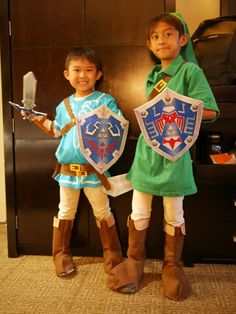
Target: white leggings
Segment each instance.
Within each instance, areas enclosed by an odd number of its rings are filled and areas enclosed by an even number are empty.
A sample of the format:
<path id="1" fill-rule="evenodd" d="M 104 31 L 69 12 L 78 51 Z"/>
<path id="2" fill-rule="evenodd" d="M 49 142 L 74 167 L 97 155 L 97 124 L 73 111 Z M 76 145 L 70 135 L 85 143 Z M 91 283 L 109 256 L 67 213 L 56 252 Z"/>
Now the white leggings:
<path id="1" fill-rule="evenodd" d="M 84 192 L 92 208 L 95 218 L 100 221 L 106 219 L 110 216 L 110 212 L 109 199 L 107 195 L 102 191 L 102 187 L 98 187 L 94 188 L 88 187 L 84 188 Z M 60 186 L 60 201 L 59 206 L 58 219 L 62 219 L 73 220 L 75 217 L 80 196 L 80 189 L 74 189 Z"/>
<path id="2" fill-rule="evenodd" d="M 164 215 L 164 219 L 166 223 L 175 227 L 178 227 L 184 223 L 184 219 L 183 202 L 184 196 L 178 197 L 168 197 L 164 196 L 163 199 Z M 132 206 L 132 210 L 131 219 L 135 221 L 141 219 L 150 218 L 152 209 L 152 203 L 153 195 L 152 195 L 135 190 L 133 192 Z"/>

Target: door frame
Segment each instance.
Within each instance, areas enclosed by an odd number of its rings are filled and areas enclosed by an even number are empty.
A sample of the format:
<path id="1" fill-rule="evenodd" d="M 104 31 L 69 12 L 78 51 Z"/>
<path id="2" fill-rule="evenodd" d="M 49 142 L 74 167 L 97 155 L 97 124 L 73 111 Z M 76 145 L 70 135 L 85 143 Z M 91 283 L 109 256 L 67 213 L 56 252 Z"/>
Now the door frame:
<path id="1" fill-rule="evenodd" d="M 9 21 L 10 19 L 9 0 L 2 0 L 0 3 L 0 19 L 1 23 L 0 34 L 0 47 L 2 78 L 2 102 L 3 106 L 2 110 L 3 114 L 4 147 L 5 165 L 5 175 L 6 197 L 6 207 L 8 247 L 8 257 L 14 257 L 18 256 L 17 249 L 17 225 L 16 220 L 15 187 L 14 146 L 14 138 L 12 114 L 12 109 L 7 102 L 12 98 L 11 69 L 11 57 L 10 34 L 10 25 Z"/>

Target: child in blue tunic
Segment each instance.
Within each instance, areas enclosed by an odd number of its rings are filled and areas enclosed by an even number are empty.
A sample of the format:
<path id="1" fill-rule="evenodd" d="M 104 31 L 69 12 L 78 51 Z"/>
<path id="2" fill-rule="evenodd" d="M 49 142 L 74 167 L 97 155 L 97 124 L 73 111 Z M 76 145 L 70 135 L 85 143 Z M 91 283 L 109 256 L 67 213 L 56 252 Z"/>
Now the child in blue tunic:
<path id="1" fill-rule="evenodd" d="M 103 176 L 95 171 L 85 158 L 79 147 L 77 129 L 75 123 L 75 117 L 82 115 L 104 104 L 116 114 L 122 115 L 113 97 L 105 93 L 94 90 L 94 84 L 102 77 L 101 63 L 96 53 L 91 48 L 76 48 L 68 54 L 65 64 L 64 76 L 75 90 L 75 93 L 60 103 L 56 109 L 56 116 L 54 122 L 44 117 L 37 117 L 33 115 L 25 116 L 46 132 L 55 137 L 61 137 L 60 143 L 56 151 L 56 156 L 58 164 L 58 170 L 55 176 L 55 180 L 59 183 L 60 189 L 60 200 L 58 213 L 53 222 L 53 255 L 56 273 L 59 276 L 65 276 L 71 274 L 75 269 L 70 249 L 70 244 L 71 232 L 80 196 L 80 190 L 83 189 L 85 194 L 91 205 L 99 231 L 99 233 L 103 248 L 104 264 L 105 272 L 109 272 L 113 267 L 121 262 L 122 257 L 120 244 L 116 230 L 114 218 L 111 212 L 108 196 L 103 192 L 102 185 L 106 187 L 108 183 L 106 177 L 110 175 L 107 171 Z"/>
<path id="2" fill-rule="evenodd" d="M 184 196 L 193 194 L 197 192 L 192 170 L 192 161 L 189 151 L 174 162 L 168 160 L 150 148 L 141 133 L 137 144 L 134 161 L 127 177 L 132 183 L 134 189 L 132 203 L 132 213 L 128 220 L 129 228 L 129 236 L 128 259 L 111 270 L 109 278 L 109 285 L 111 289 L 126 293 L 132 293 L 138 291 L 143 274 L 145 255 L 145 240 L 151 214 L 153 195 L 163 196 L 165 242 L 164 259 L 162 274 L 163 287 L 164 295 L 176 301 L 187 298 L 191 290 L 180 262 L 185 232 L 185 224 L 183 206 Z M 193 51 L 186 24 L 178 13 L 160 15 L 151 20 L 148 26 L 148 33 L 147 46 L 161 62 L 153 67 L 147 78 L 146 92 L 149 97 L 156 85 L 161 85 L 167 76 L 170 77 L 165 86 L 183 95 L 204 101 L 203 120 L 214 121 L 220 113 L 211 90 L 202 70 L 197 64 Z"/>

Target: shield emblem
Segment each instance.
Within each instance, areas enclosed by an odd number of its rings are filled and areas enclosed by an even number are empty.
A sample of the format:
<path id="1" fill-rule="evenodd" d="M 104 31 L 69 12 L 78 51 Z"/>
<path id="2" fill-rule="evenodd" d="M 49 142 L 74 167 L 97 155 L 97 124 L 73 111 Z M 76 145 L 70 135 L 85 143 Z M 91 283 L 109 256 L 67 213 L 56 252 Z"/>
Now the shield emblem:
<path id="1" fill-rule="evenodd" d="M 77 125 L 80 147 L 87 161 L 101 174 L 110 168 L 118 159 L 122 155 L 127 137 L 129 122 L 121 116 L 114 113 L 105 105 L 101 105 L 100 107 L 83 115 L 77 117 Z"/>
<path id="2" fill-rule="evenodd" d="M 148 145 L 155 151 L 164 157 L 173 162 L 182 156 L 195 142 L 199 133 L 201 122 L 203 107 L 203 102 L 199 100 L 195 99 L 179 94 L 168 88 L 165 88 L 164 90 L 150 101 L 139 107 L 134 110 L 141 130 Z"/>

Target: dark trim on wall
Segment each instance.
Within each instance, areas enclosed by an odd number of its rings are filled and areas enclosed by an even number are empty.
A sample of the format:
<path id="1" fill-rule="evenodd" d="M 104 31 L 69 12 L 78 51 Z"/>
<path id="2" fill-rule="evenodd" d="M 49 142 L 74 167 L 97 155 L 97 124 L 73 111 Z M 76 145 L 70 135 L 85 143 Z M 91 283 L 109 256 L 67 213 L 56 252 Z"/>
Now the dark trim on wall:
<path id="1" fill-rule="evenodd" d="M 221 0 L 220 3 L 220 16 L 236 15 L 236 4 L 235 0 Z"/>
<path id="2" fill-rule="evenodd" d="M 165 6 L 165 12 L 174 12 L 176 9 L 176 0 L 165 0 L 164 8 Z"/>

